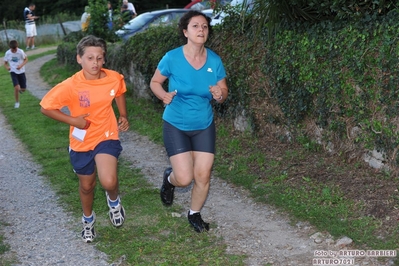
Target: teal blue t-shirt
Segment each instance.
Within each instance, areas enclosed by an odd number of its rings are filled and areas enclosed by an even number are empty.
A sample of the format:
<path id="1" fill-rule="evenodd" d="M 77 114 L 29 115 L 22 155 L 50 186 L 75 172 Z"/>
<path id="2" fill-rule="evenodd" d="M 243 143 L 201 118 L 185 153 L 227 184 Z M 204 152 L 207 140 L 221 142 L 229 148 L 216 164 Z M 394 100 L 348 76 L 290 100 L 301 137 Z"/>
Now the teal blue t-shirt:
<path id="1" fill-rule="evenodd" d="M 211 104 L 212 96 L 209 90 L 209 85 L 215 85 L 226 76 L 225 69 L 219 56 L 210 49 L 206 48 L 207 54 L 206 62 L 203 67 L 197 70 L 191 66 L 184 56 L 183 49 L 183 45 L 166 53 L 159 63 L 158 68 L 161 74 L 169 78 L 169 92 L 178 91 L 170 104 L 166 106 L 165 110 L 163 114 L 163 119 L 177 128 L 186 131 L 206 129 L 213 121 L 213 112 Z"/>

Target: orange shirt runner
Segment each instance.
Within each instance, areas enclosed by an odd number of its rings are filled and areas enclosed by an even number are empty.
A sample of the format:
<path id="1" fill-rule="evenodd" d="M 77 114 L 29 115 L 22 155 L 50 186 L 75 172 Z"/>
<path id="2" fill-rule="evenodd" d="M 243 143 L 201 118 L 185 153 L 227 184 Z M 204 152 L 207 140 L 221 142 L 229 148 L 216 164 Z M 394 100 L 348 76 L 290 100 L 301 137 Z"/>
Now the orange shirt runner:
<path id="1" fill-rule="evenodd" d="M 71 125 L 69 135 L 71 149 L 77 152 L 82 152 L 92 150 L 101 142 L 107 140 L 119 140 L 117 120 L 112 105 L 112 100 L 126 92 L 126 86 L 123 75 L 111 70 L 101 69 L 106 73 L 106 77 L 95 80 L 86 80 L 82 70 L 57 85 L 44 96 L 40 104 L 45 109 L 54 110 L 68 107 L 70 114 L 74 117 L 88 113 L 90 114 L 86 119 L 91 122 L 90 126 L 86 131 L 83 142 L 71 136 L 75 128 Z"/>

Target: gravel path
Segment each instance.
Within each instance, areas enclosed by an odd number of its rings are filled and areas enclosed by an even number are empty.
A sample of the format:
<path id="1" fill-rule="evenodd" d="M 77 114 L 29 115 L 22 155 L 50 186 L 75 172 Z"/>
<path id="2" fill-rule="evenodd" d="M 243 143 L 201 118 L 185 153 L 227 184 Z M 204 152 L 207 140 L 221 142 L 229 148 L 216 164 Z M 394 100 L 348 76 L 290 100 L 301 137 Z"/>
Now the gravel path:
<path id="1" fill-rule="evenodd" d="M 33 163 L 26 150 L 14 135 L 0 113 L 0 141 L 2 145 L 0 152 L 0 208 L 2 220 L 10 225 L 3 228 L 4 235 L 12 251 L 6 255 L 17 257 L 21 265 L 91 265 L 95 266 L 108 265 L 106 255 L 95 249 L 95 245 L 84 244 L 79 237 L 80 222 L 68 215 L 58 202 L 57 197 L 43 177 L 36 174 L 41 167 Z M 289 220 L 269 206 L 253 202 L 246 192 L 220 179 L 212 177 L 210 194 L 202 212 L 206 220 L 218 226 L 210 231 L 221 236 L 226 241 L 228 253 L 248 255 L 247 265 L 297 265 L 312 265 L 314 250 L 338 250 L 333 241 L 328 241 L 328 235 L 317 242 L 310 236 L 317 232 L 311 226 L 301 223 L 291 227 Z M 124 149 L 122 156 L 136 168 L 140 168 L 151 184 L 158 188 L 161 184 L 161 175 L 168 162 L 163 146 L 156 145 L 144 137 L 131 131 L 120 134 Z M 51 59 L 53 54 L 28 62 L 27 69 L 28 91 L 40 99 L 50 87 L 40 79 L 38 72 L 43 63 Z M 189 209 L 190 188 L 176 190 L 175 202 Z M 381 265 L 369 260 L 361 259 L 356 265 Z M 53 237 L 61 233 L 63 237 L 54 242 Z"/>

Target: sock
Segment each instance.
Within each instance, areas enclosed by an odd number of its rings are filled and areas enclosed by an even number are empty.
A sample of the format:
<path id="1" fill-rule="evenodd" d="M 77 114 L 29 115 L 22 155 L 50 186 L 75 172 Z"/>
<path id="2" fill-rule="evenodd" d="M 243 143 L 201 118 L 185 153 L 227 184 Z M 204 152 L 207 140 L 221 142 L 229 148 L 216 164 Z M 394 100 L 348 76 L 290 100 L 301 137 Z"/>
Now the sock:
<path id="1" fill-rule="evenodd" d="M 86 222 L 91 223 L 94 219 L 93 213 L 88 217 L 83 214 L 83 218 Z"/>
<path id="2" fill-rule="evenodd" d="M 192 215 L 196 213 L 199 213 L 201 211 L 194 211 L 190 209 L 189 214 L 190 215 Z"/>
<path id="3" fill-rule="evenodd" d="M 170 174 L 167 179 L 170 184 L 172 184 L 170 180 Z"/>
<path id="4" fill-rule="evenodd" d="M 119 195 L 116 200 L 112 200 L 108 198 L 109 205 L 112 207 L 115 207 L 119 205 Z"/>

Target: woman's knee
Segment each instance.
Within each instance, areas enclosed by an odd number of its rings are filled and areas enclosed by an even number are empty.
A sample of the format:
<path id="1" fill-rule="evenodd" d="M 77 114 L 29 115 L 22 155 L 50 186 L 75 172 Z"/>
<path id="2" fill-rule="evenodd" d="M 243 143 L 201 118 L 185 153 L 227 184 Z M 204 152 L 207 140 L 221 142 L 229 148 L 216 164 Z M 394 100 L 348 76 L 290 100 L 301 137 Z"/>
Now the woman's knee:
<path id="1" fill-rule="evenodd" d="M 173 179 L 175 185 L 181 187 L 185 187 L 191 184 L 192 180 L 194 179 L 192 175 L 193 174 L 185 173 L 181 173 L 173 171 L 172 174 L 174 178 Z"/>
<path id="2" fill-rule="evenodd" d="M 194 179 L 197 184 L 203 186 L 209 186 L 210 183 L 210 179 L 211 171 L 196 171 L 194 175 Z"/>

